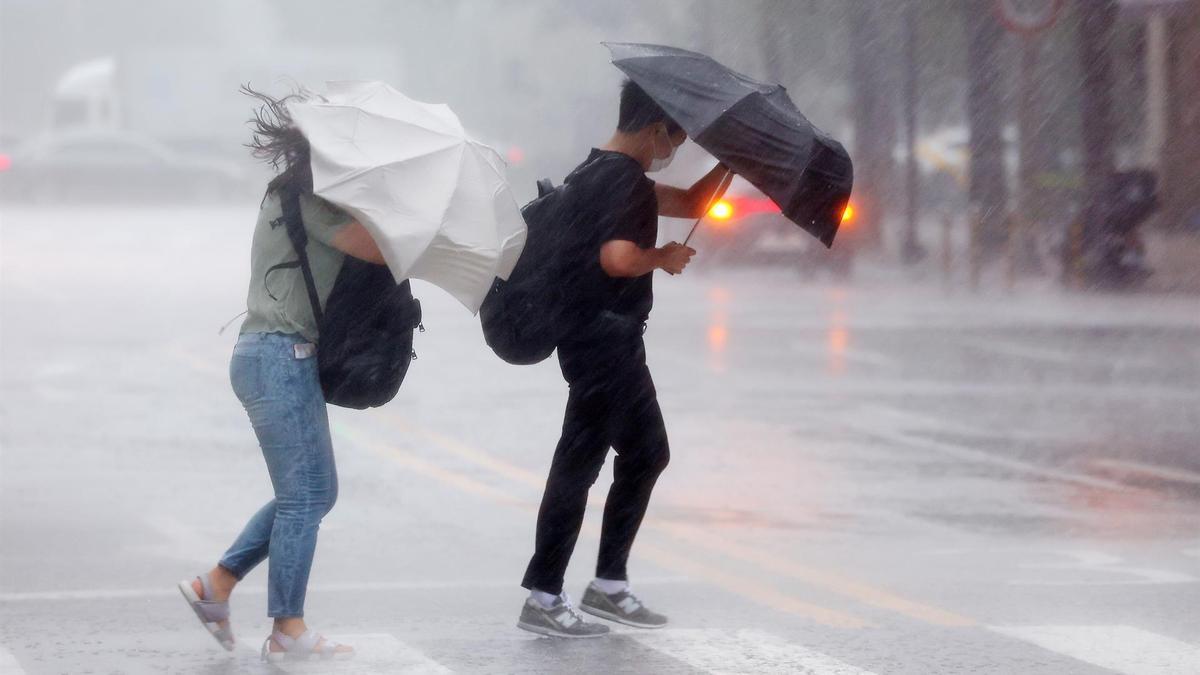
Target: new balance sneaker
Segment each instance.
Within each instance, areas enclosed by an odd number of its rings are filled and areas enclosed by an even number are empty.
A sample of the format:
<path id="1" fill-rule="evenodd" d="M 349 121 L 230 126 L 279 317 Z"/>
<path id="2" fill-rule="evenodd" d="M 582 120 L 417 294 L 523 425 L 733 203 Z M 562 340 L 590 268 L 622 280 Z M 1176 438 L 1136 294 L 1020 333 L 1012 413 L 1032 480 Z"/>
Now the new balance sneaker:
<path id="1" fill-rule="evenodd" d="M 581 610 L 595 616 L 640 628 L 661 628 L 668 623 L 667 617 L 650 610 L 628 589 L 614 594 L 607 594 L 601 591 L 592 584 L 588 585 L 580 605 Z"/>
<path id="2" fill-rule="evenodd" d="M 518 628 L 544 635 L 565 638 L 591 638 L 600 637 L 610 632 L 607 625 L 585 621 L 570 603 L 569 599 L 564 595 L 558 597 L 552 607 L 546 608 L 532 598 L 526 599 L 517 624 Z"/>

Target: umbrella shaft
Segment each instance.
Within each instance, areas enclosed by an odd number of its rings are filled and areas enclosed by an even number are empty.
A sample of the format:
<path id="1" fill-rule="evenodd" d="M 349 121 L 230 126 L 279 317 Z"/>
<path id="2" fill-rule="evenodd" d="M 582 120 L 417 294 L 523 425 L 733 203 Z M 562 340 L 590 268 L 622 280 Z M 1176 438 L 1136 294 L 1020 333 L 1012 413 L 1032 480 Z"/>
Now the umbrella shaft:
<path id="1" fill-rule="evenodd" d="M 700 223 L 709 212 L 720 195 L 722 195 L 732 181 L 733 173 L 730 169 L 727 169 L 721 181 L 712 194 L 700 217 L 696 220 L 683 243 L 686 246 L 694 234 Z"/>

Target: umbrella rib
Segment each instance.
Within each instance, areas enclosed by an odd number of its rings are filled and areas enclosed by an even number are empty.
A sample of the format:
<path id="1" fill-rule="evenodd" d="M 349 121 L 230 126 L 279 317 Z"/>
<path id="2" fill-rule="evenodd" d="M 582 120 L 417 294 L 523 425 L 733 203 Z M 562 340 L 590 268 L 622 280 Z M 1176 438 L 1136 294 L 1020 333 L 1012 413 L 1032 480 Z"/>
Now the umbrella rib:
<path id="1" fill-rule="evenodd" d="M 396 123 L 415 128 L 437 135 L 459 140 L 463 140 L 464 135 L 453 132 L 449 132 L 430 128 L 410 121 L 373 112 L 351 104 L 327 103 L 314 104 L 312 105 L 327 108 L 351 109 L 361 114 L 392 123 Z"/>
<path id="2" fill-rule="evenodd" d="M 450 145 L 407 157 L 402 160 L 367 167 L 354 170 L 353 172 L 340 178 L 335 182 L 322 186 L 322 190 L 340 186 L 348 182 L 356 179 L 369 172 L 374 171 L 384 166 L 400 164 L 431 156 L 457 148 L 462 145 Z"/>
<path id="3" fill-rule="evenodd" d="M 438 227 L 430 241 L 431 243 L 441 232 L 441 227 L 445 224 L 446 216 L 451 205 L 454 201 L 454 196 L 457 192 L 458 188 L 458 182 L 456 179 L 455 184 L 455 188 L 451 193 L 438 220 Z M 427 244 L 419 255 L 411 262 L 410 269 L 416 268 L 431 250 L 431 246 Z M 461 176 L 461 169 L 462 157 L 460 154 L 459 169 L 459 173 Z M 461 148 L 461 146 L 452 146 L 457 147 Z"/>

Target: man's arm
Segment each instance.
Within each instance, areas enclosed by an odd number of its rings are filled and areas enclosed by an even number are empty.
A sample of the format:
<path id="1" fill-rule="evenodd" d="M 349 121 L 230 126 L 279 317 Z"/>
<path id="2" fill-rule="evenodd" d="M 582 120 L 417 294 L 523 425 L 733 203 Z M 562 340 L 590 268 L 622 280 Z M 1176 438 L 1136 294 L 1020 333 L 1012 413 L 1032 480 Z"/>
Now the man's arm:
<path id="1" fill-rule="evenodd" d="M 718 188 L 728 169 L 722 164 L 718 163 L 711 171 L 686 190 L 677 187 L 655 183 L 655 188 L 660 215 L 669 217 L 690 218 L 701 217 L 710 201 L 715 202 L 725 192 L 723 191 L 714 198 L 713 194 Z"/>
<path id="2" fill-rule="evenodd" d="M 600 262 L 602 268 L 608 276 L 617 278 L 642 276 L 660 268 L 671 274 L 681 273 L 696 251 L 674 241 L 662 247 L 643 249 L 633 242 L 625 240 L 612 240 L 603 244 L 600 253 Z"/>

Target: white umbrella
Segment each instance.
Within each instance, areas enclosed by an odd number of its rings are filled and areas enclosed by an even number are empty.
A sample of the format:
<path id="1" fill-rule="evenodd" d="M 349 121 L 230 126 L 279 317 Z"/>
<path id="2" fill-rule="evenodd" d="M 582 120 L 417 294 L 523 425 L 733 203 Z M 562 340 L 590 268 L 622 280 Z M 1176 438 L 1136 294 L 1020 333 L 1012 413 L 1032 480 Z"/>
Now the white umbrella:
<path id="1" fill-rule="evenodd" d="M 456 115 L 445 105 L 416 102 L 382 82 L 329 82 L 327 94 L 288 105 L 293 120 L 310 143 L 314 193 L 351 213 L 366 227 L 378 245 L 396 281 L 419 277 L 443 288 L 473 312 L 477 312 L 495 277 L 508 278 L 526 242 L 526 226 L 505 178 L 505 163 L 493 149 L 468 137 Z"/>

